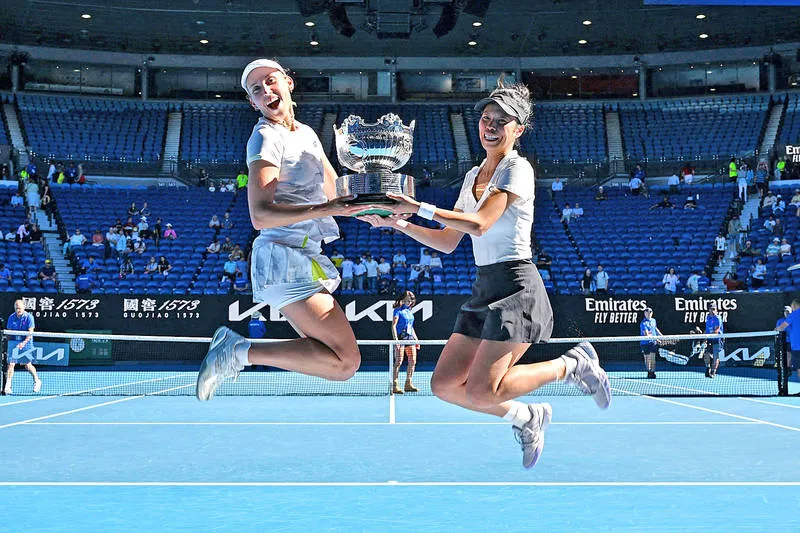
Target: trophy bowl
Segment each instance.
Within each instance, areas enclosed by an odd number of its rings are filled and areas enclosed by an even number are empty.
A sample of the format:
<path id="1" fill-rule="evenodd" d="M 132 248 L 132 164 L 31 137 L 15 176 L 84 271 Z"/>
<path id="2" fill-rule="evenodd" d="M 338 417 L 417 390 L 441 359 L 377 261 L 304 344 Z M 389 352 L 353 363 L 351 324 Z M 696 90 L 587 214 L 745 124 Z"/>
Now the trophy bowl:
<path id="1" fill-rule="evenodd" d="M 344 166 L 356 173 L 340 176 L 336 182 L 337 196 L 355 196 L 349 203 L 357 205 L 382 204 L 392 204 L 397 203 L 386 196 L 386 193 L 403 194 L 414 198 L 414 177 L 404 174 L 399 174 L 392 172 L 407 164 L 412 152 L 414 120 L 407 127 L 397 115 L 390 113 L 379 118 L 376 123 L 365 123 L 361 117 L 349 115 L 339 128 L 334 127 L 338 160 Z M 378 208 L 365 210 L 357 215 L 369 214 L 390 215 L 390 211 Z"/>

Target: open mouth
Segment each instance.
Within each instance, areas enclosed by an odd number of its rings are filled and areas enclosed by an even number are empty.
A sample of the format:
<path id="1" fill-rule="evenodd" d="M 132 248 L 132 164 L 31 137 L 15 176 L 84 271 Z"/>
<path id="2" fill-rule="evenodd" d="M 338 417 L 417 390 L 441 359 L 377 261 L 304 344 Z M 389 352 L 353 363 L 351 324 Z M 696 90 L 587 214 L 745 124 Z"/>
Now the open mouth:
<path id="1" fill-rule="evenodd" d="M 496 141 L 500 138 L 497 136 L 488 134 L 484 134 L 484 139 L 488 141 Z"/>
<path id="2" fill-rule="evenodd" d="M 274 95 L 272 100 L 268 103 L 267 102 L 267 107 L 271 109 L 272 110 L 277 110 L 279 107 L 281 102 L 280 98 L 276 95 Z"/>

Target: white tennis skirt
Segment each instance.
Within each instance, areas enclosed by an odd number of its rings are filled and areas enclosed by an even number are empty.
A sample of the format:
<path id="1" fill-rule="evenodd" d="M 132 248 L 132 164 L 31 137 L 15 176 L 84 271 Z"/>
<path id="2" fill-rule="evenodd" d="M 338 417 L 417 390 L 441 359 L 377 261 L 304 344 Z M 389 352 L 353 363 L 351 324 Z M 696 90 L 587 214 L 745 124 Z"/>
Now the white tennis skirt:
<path id="1" fill-rule="evenodd" d="M 280 309 L 292 303 L 304 300 L 321 291 L 334 292 L 341 281 L 338 271 L 333 263 L 322 253 L 321 243 L 307 239 L 300 247 L 275 242 L 264 236 L 259 236 L 254 240 L 251 258 L 251 277 L 254 302 L 266 303 L 271 307 Z"/>

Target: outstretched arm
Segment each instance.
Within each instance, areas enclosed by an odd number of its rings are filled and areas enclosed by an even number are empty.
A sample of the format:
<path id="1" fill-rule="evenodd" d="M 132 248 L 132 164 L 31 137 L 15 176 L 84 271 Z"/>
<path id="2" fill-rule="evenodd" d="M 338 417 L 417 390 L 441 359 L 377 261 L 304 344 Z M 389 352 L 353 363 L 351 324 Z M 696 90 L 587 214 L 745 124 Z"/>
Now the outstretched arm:
<path id="1" fill-rule="evenodd" d="M 263 160 L 257 160 L 250 164 L 249 168 L 251 177 L 248 184 L 248 198 L 251 220 L 255 229 L 264 229 L 284 226 L 302 221 L 329 216 L 351 216 L 363 210 L 363 206 L 347 206 L 342 198 L 333 199 L 321 204 L 300 205 L 275 203 L 274 198 L 278 183 L 279 168 Z M 329 172 L 326 168 L 326 180 L 323 186 L 323 190 L 328 197 L 335 192 L 335 187 L 330 180 Z"/>
<path id="2" fill-rule="evenodd" d="M 425 227 L 410 223 L 403 217 L 398 215 L 383 217 L 376 215 L 364 215 L 356 218 L 369 223 L 374 227 L 390 227 L 407 235 L 413 239 L 426 246 L 447 254 L 452 253 L 456 248 L 460 242 L 465 233 L 451 228 L 434 229 Z M 362 211 L 365 206 L 361 206 Z"/>

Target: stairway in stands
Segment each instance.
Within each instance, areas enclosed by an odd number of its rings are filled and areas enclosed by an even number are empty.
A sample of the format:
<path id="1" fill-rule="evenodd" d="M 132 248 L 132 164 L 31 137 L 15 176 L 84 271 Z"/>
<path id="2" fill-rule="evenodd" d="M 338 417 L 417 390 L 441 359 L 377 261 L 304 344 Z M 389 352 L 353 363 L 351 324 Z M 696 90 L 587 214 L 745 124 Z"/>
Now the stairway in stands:
<path id="1" fill-rule="evenodd" d="M 625 175 L 623 143 L 619 116 L 619 112 L 610 110 L 605 113 L 607 151 L 609 162 L 609 176 Z"/>

